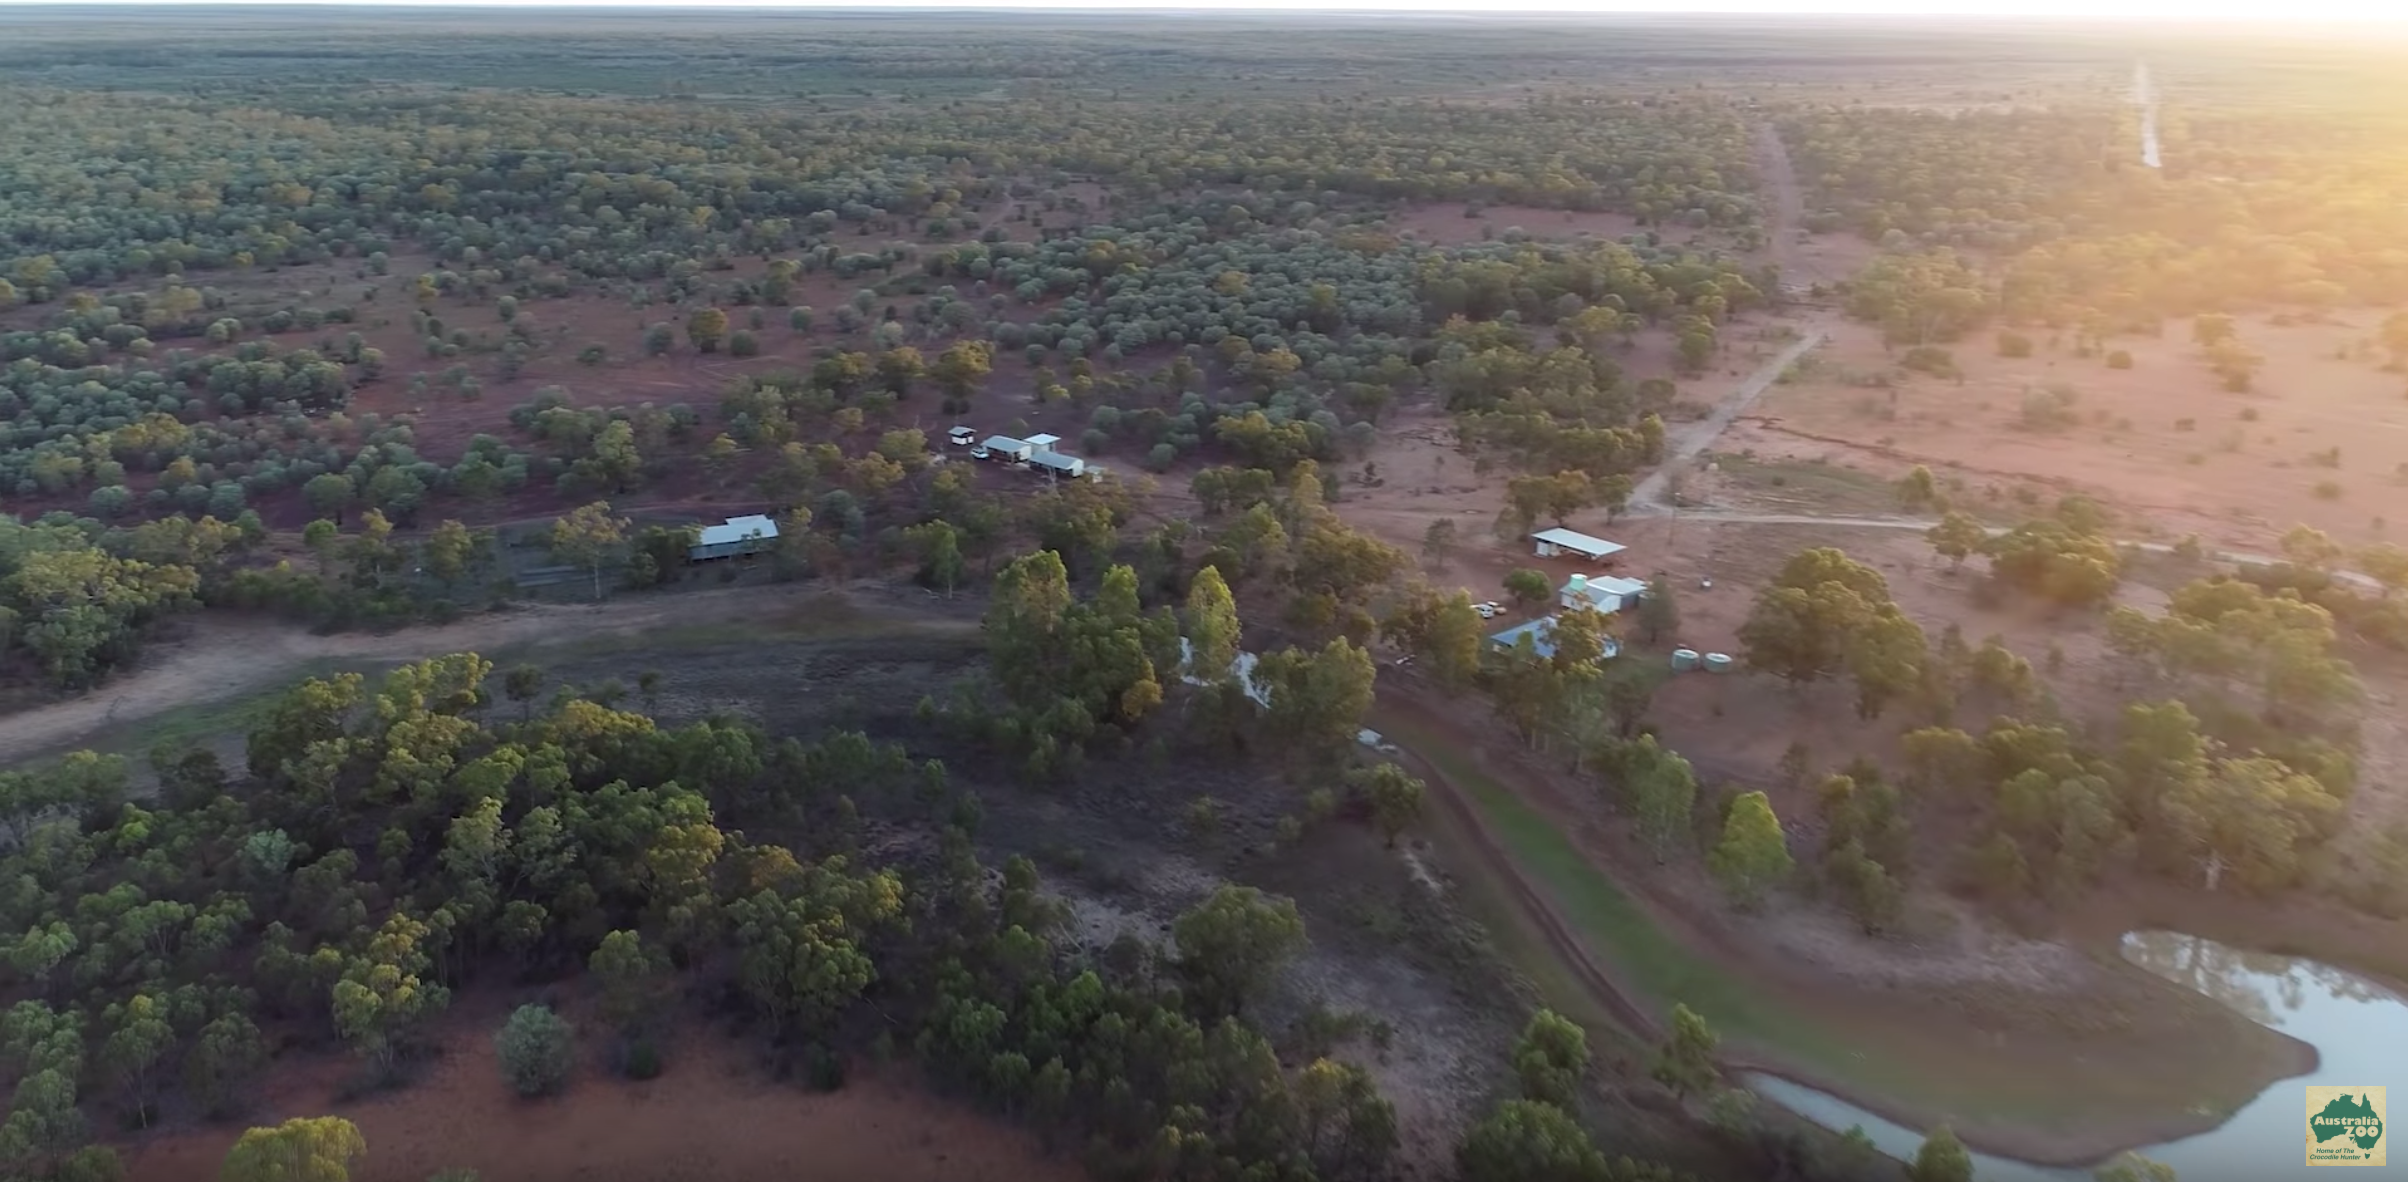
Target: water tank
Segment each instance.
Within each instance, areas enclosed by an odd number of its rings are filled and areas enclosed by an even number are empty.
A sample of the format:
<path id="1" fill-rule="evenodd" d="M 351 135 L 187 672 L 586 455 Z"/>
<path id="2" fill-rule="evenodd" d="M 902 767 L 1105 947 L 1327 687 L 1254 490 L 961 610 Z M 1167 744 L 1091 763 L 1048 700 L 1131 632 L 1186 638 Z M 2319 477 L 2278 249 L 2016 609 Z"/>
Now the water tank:
<path id="1" fill-rule="evenodd" d="M 1587 576 L 1583 574 L 1574 574 L 1569 579 L 1570 589 L 1576 593 L 1584 589 L 1587 583 Z"/>
<path id="2" fill-rule="evenodd" d="M 1727 654 L 1719 653 L 1708 653 L 1703 659 L 1706 670 L 1713 673 L 1724 673 L 1730 671 L 1733 665 L 1733 658 Z"/>
<path id="3" fill-rule="evenodd" d="M 1671 656 L 1672 668 L 1676 671 L 1690 671 L 1699 667 L 1701 656 L 1694 650 L 1684 648 L 1674 650 Z"/>

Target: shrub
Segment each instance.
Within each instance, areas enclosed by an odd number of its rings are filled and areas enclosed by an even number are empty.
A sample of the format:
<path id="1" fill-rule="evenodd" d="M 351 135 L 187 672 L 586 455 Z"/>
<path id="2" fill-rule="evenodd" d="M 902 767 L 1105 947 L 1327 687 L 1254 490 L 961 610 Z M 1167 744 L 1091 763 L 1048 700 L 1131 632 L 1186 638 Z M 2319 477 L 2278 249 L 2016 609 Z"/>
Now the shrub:
<path id="1" fill-rule="evenodd" d="M 2320 500 L 2332 501 L 2341 499 L 2343 492 L 2342 486 L 2335 481 L 2327 480 L 2316 483 L 2313 489 L 2313 495 Z"/>
<path id="2" fill-rule="evenodd" d="M 1908 349 L 1900 361 L 1902 368 L 1944 378 L 1953 378 L 1959 376 L 1960 372 L 1949 350 L 1937 346 L 1923 345 Z"/>
<path id="3" fill-rule="evenodd" d="M 530 1004 L 515 1009 L 495 1038 L 497 1056 L 506 1081 L 520 1096 L 541 1096 L 558 1090 L 566 1081 L 574 1061 L 574 1032 L 569 1023 L 546 1006 Z"/>
<path id="4" fill-rule="evenodd" d="M 2029 358 L 2033 353 L 2033 343 L 2030 337 L 2017 333 L 2001 331 L 1997 339 L 1997 349 L 1999 356 L 2009 358 Z"/>
<path id="5" fill-rule="evenodd" d="M 733 357 L 752 357 L 758 355 L 760 349 L 757 337 L 751 330 L 738 330 L 730 337 L 729 350 Z"/>
<path id="6" fill-rule="evenodd" d="M 2109 352 L 2106 357 L 2106 364 L 2108 368 L 2122 370 L 2132 369 L 2134 364 L 2133 357 L 2128 351 L 2119 349 Z"/>

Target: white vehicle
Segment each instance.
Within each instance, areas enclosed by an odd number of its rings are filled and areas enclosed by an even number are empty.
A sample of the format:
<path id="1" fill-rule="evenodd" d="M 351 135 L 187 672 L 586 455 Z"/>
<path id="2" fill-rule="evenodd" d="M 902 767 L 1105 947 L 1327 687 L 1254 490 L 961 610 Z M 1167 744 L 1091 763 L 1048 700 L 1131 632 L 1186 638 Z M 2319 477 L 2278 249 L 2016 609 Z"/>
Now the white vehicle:
<path id="1" fill-rule="evenodd" d="M 1501 614 L 1503 610 L 1502 605 L 1494 600 L 1475 605 L 1475 609 L 1482 619 L 1492 619 Z"/>
<path id="2" fill-rule="evenodd" d="M 966 447 L 972 445 L 976 440 L 976 433 L 971 428 L 964 426 L 956 426 L 950 430 L 948 437 L 951 444 L 958 447 Z"/>
<path id="3" fill-rule="evenodd" d="M 988 459 L 992 455 L 991 450 L 983 446 L 977 446 L 972 448 L 969 454 L 973 459 L 982 460 Z"/>

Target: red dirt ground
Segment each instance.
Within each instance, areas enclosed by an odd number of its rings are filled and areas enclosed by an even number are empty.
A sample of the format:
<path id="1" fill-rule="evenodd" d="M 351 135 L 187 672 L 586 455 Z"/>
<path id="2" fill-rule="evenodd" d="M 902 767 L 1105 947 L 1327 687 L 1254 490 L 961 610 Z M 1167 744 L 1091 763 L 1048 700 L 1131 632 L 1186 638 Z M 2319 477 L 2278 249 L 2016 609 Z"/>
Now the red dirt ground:
<path id="1" fill-rule="evenodd" d="M 2045 330 L 2030 332 L 2039 346 L 2031 359 L 1998 358 L 1987 335 L 1955 348 L 1965 381 L 1912 376 L 1891 392 L 1849 385 L 1845 378 L 1889 367 L 1875 331 L 1859 324 L 1840 328 L 1801 380 L 1776 388 L 1715 449 L 1773 458 L 1831 457 L 1891 477 L 1921 462 L 1978 490 L 2026 483 L 2086 492 L 2174 539 L 2193 532 L 2212 545 L 2264 552 L 2292 524 L 2308 523 L 2353 546 L 2395 537 L 2408 522 L 2408 380 L 2359 351 L 2380 314 L 2342 313 L 2335 324 L 2278 326 L 2256 317 L 2241 324 L 2240 338 L 2267 357 L 2254 394 L 2225 393 L 2189 343 L 2187 325 L 2170 325 L 2163 339 L 2118 339 L 2110 347 L 2131 350 L 2136 367 L 2122 372 L 2051 347 Z M 2080 424 L 2058 433 L 2037 433 L 2017 427 L 2026 393 L 2062 381 L 2077 389 Z M 2309 457 L 2338 447 L 2342 467 L 2329 470 Z M 2339 488 L 2337 498 L 2316 491 L 2327 480 Z"/>
<path id="2" fill-rule="evenodd" d="M 491 1182 L 718 1182 L 729 1179 L 818 1178 L 898 1182 L 1078 1182 L 1084 1172 L 1041 1154 L 1032 1135 L 919 1092 L 898 1072 L 855 1079 L 838 1093 L 815 1094 L 761 1077 L 737 1042 L 697 1029 L 670 1043 L 666 1072 L 640 1084 L 607 1077 L 592 1062 L 582 1064 L 568 1091 L 558 1098 L 524 1102 L 507 1091 L 495 1062 L 490 1036 L 509 1008 L 498 994 L 459 999 L 446 1025 L 442 1060 L 408 1088 L 346 1104 L 336 1099 L 337 1087 L 357 1064 L 330 1055 L 276 1071 L 250 1124 L 271 1124 L 293 1116 L 340 1115 L 359 1126 L 369 1150 L 350 1167 L 353 1182 L 420 1182 L 437 1169 L 467 1167 Z M 186 1182 L 211 1177 L 241 1128 L 223 1127 L 157 1136 L 129 1151 L 128 1182 Z"/>

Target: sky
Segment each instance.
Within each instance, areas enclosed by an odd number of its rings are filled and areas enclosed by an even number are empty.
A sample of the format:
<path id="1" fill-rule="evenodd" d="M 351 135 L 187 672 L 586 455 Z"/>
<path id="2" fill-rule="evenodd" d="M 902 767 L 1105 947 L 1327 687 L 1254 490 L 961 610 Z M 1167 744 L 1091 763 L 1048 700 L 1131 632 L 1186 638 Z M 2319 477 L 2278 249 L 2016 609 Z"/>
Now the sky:
<path id="1" fill-rule="evenodd" d="M 1973 16 L 2140 21 L 2178 25 L 2264 21 L 2285 23 L 2408 24 L 2408 4 L 2397 0 L 1686 0 L 1503 0 L 1490 4 L 1468 4 L 1461 0 L 1244 0 L 1231 4 L 1204 0 L 932 0 L 715 0 L 689 5 L 670 0 L 383 0 L 240 0 L 244 4 L 374 5 L 453 7 L 765 8 L 803 10 L 818 8 L 952 8 L 1064 10 L 1147 10 L 1408 12 L 1476 17 L 1512 13 L 1563 15 L 1629 13 L 1938 16 Z M 70 0 L 78 4 L 214 4 L 222 0 Z M 0 0 L 0 7 L 48 5 L 52 0 Z"/>

